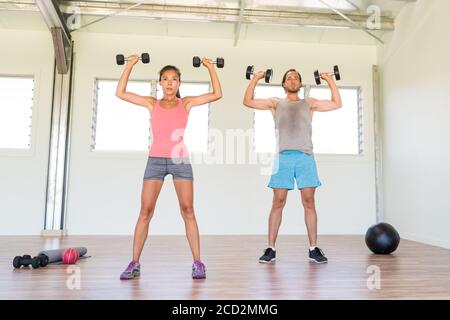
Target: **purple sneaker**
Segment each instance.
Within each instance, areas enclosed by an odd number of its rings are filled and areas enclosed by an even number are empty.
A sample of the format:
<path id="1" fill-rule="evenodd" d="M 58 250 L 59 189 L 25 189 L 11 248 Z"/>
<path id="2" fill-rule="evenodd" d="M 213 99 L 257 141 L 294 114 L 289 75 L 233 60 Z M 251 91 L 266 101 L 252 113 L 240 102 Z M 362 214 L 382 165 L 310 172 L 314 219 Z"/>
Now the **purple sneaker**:
<path id="1" fill-rule="evenodd" d="M 206 269 L 204 264 L 200 261 L 194 261 L 193 265 L 192 266 L 192 278 L 195 279 L 205 279 L 206 277 Z"/>
<path id="2" fill-rule="evenodd" d="M 131 261 L 125 271 L 121 273 L 120 278 L 122 280 L 129 280 L 140 276 L 140 266 L 139 262 L 133 261 Z"/>

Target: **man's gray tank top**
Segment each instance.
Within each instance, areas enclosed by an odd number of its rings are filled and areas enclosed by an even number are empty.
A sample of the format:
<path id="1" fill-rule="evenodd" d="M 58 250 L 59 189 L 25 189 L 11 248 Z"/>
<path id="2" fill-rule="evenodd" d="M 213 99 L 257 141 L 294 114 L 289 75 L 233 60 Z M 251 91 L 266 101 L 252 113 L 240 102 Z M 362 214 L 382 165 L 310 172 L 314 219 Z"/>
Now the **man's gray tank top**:
<path id="1" fill-rule="evenodd" d="M 310 107 L 306 100 L 290 101 L 287 99 L 281 99 L 276 106 L 274 119 L 276 132 L 278 133 L 277 140 L 277 152 L 281 152 L 287 150 L 298 150 L 309 154 L 313 154 L 312 133 L 312 115 Z"/>

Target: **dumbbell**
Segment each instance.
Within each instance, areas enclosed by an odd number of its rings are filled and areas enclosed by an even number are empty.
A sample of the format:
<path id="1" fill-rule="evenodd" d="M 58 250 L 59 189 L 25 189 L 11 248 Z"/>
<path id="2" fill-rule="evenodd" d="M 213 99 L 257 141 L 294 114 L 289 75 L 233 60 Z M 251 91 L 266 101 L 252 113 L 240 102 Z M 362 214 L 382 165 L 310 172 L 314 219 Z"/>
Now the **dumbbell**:
<path id="1" fill-rule="evenodd" d="M 35 269 L 39 268 L 40 267 L 44 267 L 48 265 L 49 261 L 47 256 L 42 254 L 41 255 L 33 257 L 32 259 L 30 255 L 16 256 L 13 260 L 13 264 L 14 268 L 19 268 L 22 266 L 28 267 L 30 265 Z"/>
<path id="2" fill-rule="evenodd" d="M 122 65 L 126 62 L 124 61 L 128 61 L 128 58 L 125 58 L 123 54 L 119 54 L 117 55 L 116 56 L 116 62 L 118 65 Z M 140 58 L 138 59 L 142 61 L 142 63 L 146 64 L 150 62 L 150 58 L 149 53 L 142 53 Z"/>
<path id="3" fill-rule="evenodd" d="M 224 58 L 219 57 L 215 59 L 217 60 L 212 62 L 212 63 L 217 65 L 218 68 L 223 68 L 224 66 Z M 201 63 L 201 61 L 200 57 L 196 56 L 194 56 L 193 59 L 193 66 L 197 68 L 200 67 Z"/>
<path id="4" fill-rule="evenodd" d="M 251 79 L 251 77 L 254 73 L 254 66 L 252 65 L 250 66 L 248 66 L 246 70 L 246 79 L 249 80 Z M 273 71 L 272 69 L 267 69 L 265 73 L 265 81 L 266 83 L 270 83 L 271 79 L 272 79 Z"/>
<path id="5" fill-rule="evenodd" d="M 337 65 L 335 65 L 334 68 L 334 72 L 328 73 L 331 76 L 335 76 L 335 77 L 337 81 L 341 80 L 339 69 Z M 319 71 L 317 69 L 314 73 L 315 81 L 317 85 L 319 85 L 321 84 L 321 80 Z"/>

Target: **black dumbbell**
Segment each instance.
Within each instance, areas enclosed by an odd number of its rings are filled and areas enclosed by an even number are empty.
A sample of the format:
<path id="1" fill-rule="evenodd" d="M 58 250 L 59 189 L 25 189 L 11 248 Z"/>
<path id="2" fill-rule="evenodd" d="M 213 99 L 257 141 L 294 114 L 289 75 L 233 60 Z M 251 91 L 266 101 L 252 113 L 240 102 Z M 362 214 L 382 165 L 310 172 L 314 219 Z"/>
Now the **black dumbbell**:
<path id="1" fill-rule="evenodd" d="M 224 66 L 224 58 L 219 57 L 215 59 L 217 60 L 212 62 L 212 63 L 217 65 L 218 68 L 223 68 Z M 194 56 L 193 59 L 193 66 L 197 68 L 198 66 L 199 68 L 201 64 L 201 60 L 200 57 L 196 56 Z"/>
<path id="2" fill-rule="evenodd" d="M 273 70 L 271 69 L 267 69 L 265 72 L 265 81 L 266 83 L 270 83 L 271 80 L 273 75 Z M 246 70 L 246 79 L 249 80 L 251 79 L 251 77 L 254 73 L 254 66 L 252 65 L 253 66 L 248 66 Z"/>
<path id="3" fill-rule="evenodd" d="M 116 56 L 116 62 L 118 65 L 122 65 L 126 62 L 124 61 L 128 61 L 128 58 L 125 58 L 123 54 L 119 54 L 117 55 Z M 150 58 L 149 53 L 142 53 L 140 58 L 138 59 L 142 61 L 142 63 L 146 64 L 150 62 Z"/>
<path id="4" fill-rule="evenodd" d="M 33 257 L 32 259 L 30 255 L 16 256 L 13 260 L 13 264 L 14 268 L 19 268 L 22 266 L 27 267 L 30 265 L 35 269 L 39 268 L 40 267 L 44 267 L 48 265 L 49 261 L 47 256 L 41 254 L 41 255 Z"/>
<path id="5" fill-rule="evenodd" d="M 334 68 L 334 72 L 328 73 L 331 76 L 335 76 L 335 77 L 337 81 L 341 80 L 339 69 L 337 65 L 335 65 Z M 319 85 L 321 84 L 321 80 L 319 71 L 317 69 L 314 73 L 315 81 L 317 85 Z"/>

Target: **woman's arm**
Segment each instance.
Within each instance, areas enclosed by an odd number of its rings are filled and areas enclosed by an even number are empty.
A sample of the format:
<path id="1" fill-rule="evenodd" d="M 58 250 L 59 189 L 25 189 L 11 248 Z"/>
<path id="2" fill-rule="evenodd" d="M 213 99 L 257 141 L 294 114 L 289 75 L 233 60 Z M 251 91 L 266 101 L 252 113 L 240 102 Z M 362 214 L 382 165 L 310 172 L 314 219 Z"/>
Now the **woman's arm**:
<path id="1" fill-rule="evenodd" d="M 183 98 L 183 102 L 186 107 L 187 111 L 189 112 L 191 108 L 197 106 L 209 103 L 216 101 L 222 97 L 222 92 L 220 83 L 215 69 L 213 65 L 209 59 L 203 57 L 202 63 L 208 70 L 211 79 L 213 90 L 212 92 L 197 96 L 188 96 Z"/>
<path id="2" fill-rule="evenodd" d="M 148 108 L 151 112 L 155 103 L 156 99 L 150 96 L 141 96 L 137 94 L 126 91 L 127 84 L 133 67 L 137 62 L 139 60 L 139 56 L 135 55 L 131 55 L 133 56 L 128 57 L 126 66 L 120 78 L 116 91 L 116 96 L 122 100 L 141 106 Z"/>

